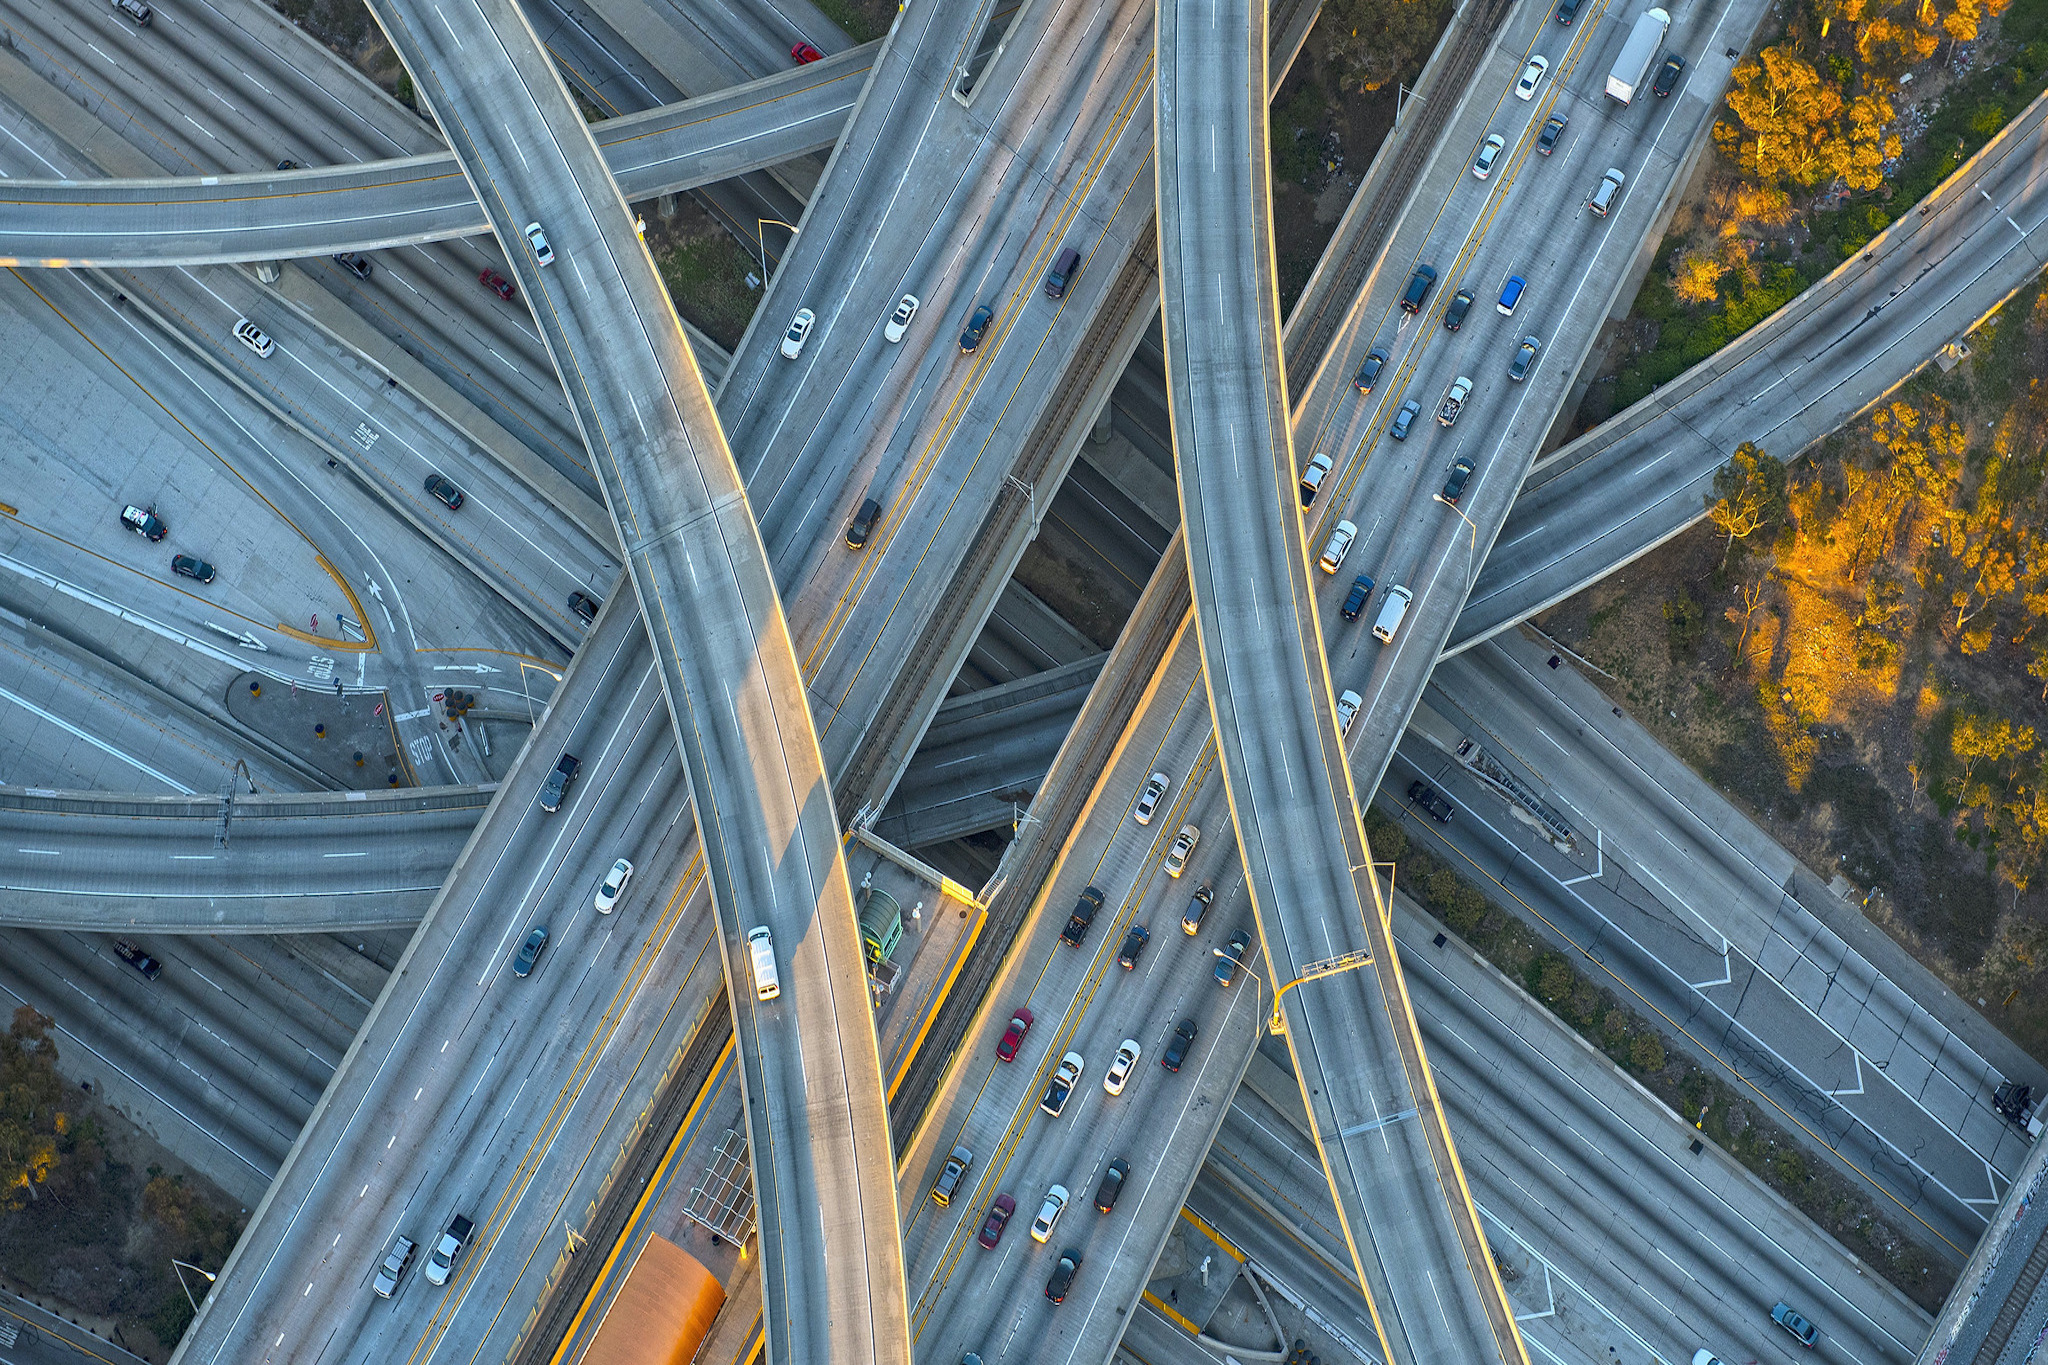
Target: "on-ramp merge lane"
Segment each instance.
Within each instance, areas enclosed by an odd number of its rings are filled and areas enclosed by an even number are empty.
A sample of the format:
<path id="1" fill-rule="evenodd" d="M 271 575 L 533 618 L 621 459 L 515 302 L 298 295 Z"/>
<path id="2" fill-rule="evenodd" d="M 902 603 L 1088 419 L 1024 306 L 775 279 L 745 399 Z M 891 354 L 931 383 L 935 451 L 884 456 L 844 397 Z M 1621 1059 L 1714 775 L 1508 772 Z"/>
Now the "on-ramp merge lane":
<path id="1" fill-rule="evenodd" d="M 1524 1365 L 1527 1359 L 1457 1162 L 1382 915 L 1334 711 L 1298 506 L 1271 243 L 1267 151 L 1265 6 L 1254 0 L 1161 3 L 1157 41 L 1158 207 L 1165 344 L 1180 493 L 1198 631 L 1221 761 L 1256 917 L 1276 982 L 1290 983 L 1307 963 L 1348 953 L 1371 953 L 1370 967 L 1310 982 L 1282 995 L 1290 1048 L 1352 1253 L 1393 1365 L 1439 1359 Z"/>

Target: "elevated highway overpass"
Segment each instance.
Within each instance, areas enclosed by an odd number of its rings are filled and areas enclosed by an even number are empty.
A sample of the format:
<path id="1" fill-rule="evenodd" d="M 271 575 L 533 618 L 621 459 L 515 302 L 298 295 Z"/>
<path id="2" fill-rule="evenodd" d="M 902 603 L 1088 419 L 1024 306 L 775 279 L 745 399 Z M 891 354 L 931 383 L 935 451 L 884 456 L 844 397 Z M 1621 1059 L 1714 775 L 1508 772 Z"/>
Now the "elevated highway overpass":
<path id="1" fill-rule="evenodd" d="M 1865 250 L 1709 359 L 1537 464 L 1525 481 L 1449 638 L 1448 652 L 1463 650 L 1565 599 L 1702 520 L 1715 473 L 1743 440 L 1787 461 L 1907 380 L 2048 266 L 2048 173 L 2041 153 L 2048 136 L 2048 94 L 2035 101 L 1914 212 L 1887 227 Z"/>
<path id="2" fill-rule="evenodd" d="M 565 386 L 618 532 L 692 790 L 724 958 L 744 963 L 743 935 L 758 924 L 776 930 L 785 989 L 779 1002 L 733 993 L 756 1190 L 770 1360 L 908 1361 L 887 1125 L 861 951 L 830 796 L 792 647 L 747 494 L 676 318 L 587 126 L 518 9 L 500 3 L 451 14 L 386 5 L 378 16 L 437 117 L 513 264 Z M 224 1273 L 180 1352 L 246 1360 L 276 1332 L 267 1311 L 247 1312 L 257 1276 L 271 1270 L 280 1221 L 257 1219 L 234 1257 L 258 1274 Z M 381 1230 L 347 1223 L 368 1246 Z"/>
<path id="3" fill-rule="evenodd" d="M 313 256 L 442 240 L 488 231 L 484 213 L 452 154 L 442 152 L 399 159 L 258 174 L 187 176 L 159 180 L 7 181 L 0 185 L 0 264 L 45 267 L 186 265 Z M 820 61 L 678 104 L 598 122 L 592 132 L 626 200 L 634 202 L 698 187 L 790 160 L 835 144 L 870 74 L 878 45 L 870 43 Z"/>
<path id="4" fill-rule="evenodd" d="M 1264 6 L 1162 3 L 1158 31 L 1159 215 L 1165 352 L 1190 583 L 1220 769 L 1243 859 L 1246 884 L 1321 1161 L 1388 1361 L 1401 1365 L 1439 1359 L 1526 1365 L 1527 1356 L 1468 1191 L 1402 981 L 1343 751 L 1301 520 L 1271 236 Z M 1365 959 L 1358 969 L 1276 993 L 1328 962 Z"/>

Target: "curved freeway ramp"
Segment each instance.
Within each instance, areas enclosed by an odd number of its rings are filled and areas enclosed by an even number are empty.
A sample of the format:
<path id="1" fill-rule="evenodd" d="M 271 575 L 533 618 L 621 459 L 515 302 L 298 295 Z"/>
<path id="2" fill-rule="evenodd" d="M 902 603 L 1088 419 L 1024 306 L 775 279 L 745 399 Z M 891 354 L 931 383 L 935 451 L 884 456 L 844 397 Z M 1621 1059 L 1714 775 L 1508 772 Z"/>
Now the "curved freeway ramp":
<path id="1" fill-rule="evenodd" d="M 1862 256 L 1847 262 L 1735 342 L 1537 465 L 1523 486 L 1454 629 L 1446 654 L 1462 651 L 1565 599 L 1701 521 L 1715 473 L 1741 441 L 1752 441 L 1783 460 L 1843 425 L 1915 374 L 1947 343 L 1960 338 L 2048 265 L 2048 169 L 2041 154 L 2048 137 L 2048 95 L 2043 95 L 1960 169 L 1917 212 L 1885 229 Z"/>
<path id="2" fill-rule="evenodd" d="M 771 1362 L 910 1365 L 894 1166 L 865 970 L 833 805 L 793 648 L 751 506 L 682 329 L 595 140 L 540 41 L 511 0 L 444 8 L 394 1 L 376 5 L 377 16 L 437 118 L 509 261 L 565 387 L 619 537 L 689 780 L 733 1003 L 746 1123 L 754 1172 L 767 1356 Z M 250 1229 L 180 1349 L 183 1359 L 261 1360 L 272 1344 L 249 1336 L 256 1314 L 239 1314 L 250 1276 L 298 1275 L 301 1268 L 270 1266 L 260 1219 Z M 772 930 L 781 994 L 757 1000 L 743 940 L 757 926 Z"/>
<path id="3" fill-rule="evenodd" d="M 1430 1074 L 1371 867 L 1337 725 L 1299 514 L 1280 335 L 1269 209 L 1265 5 L 1254 0 L 1161 0 L 1157 41 L 1158 217 L 1169 399 L 1197 627 L 1220 759 L 1254 910 L 1285 1010 L 1287 1033 L 1322 1163 L 1391 1365 L 1447 1360 L 1526 1365 L 1526 1356 L 1472 1205 Z M 1319 974 L 1334 960 L 1359 969 Z"/>
<path id="4" fill-rule="evenodd" d="M 396 246 L 477 234 L 489 229 L 473 188 L 451 154 L 443 153 L 353 165 L 253 175 L 98 181 L 6 181 L 0 184 L 0 265 L 49 267 L 183 265 L 301 257 Z M 598 123 L 592 131 L 626 200 L 638 201 L 741 175 L 834 145 L 866 83 L 879 45 L 872 42 L 832 57 L 707 96 Z"/>
<path id="5" fill-rule="evenodd" d="M 688 773 L 734 1001 L 736 1039 L 755 1182 L 767 1350 L 770 1362 L 909 1362 L 908 1334 L 893 1158 L 865 968 L 833 803 L 801 676 L 757 523 L 710 397 L 666 292 L 587 125 L 541 42 L 513 0 L 489 0 L 454 8 L 392 0 L 377 15 L 437 116 L 517 274 L 570 399 L 619 536 Z M 782 988 L 778 999 L 756 999 L 744 939 L 757 926 L 771 929 Z M 527 235 L 529 223 L 545 231 L 546 252 Z"/>
<path id="6" fill-rule="evenodd" d="M 294 933 L 410 927 L 421 921 L 497 788 L 489 786 L 316 794 L 162 797 L 0 787 L 0 820 L 9 828 L 8 846 L 0 855 L 0 925 L 105 932 L 137 927 L 165 933 Z"/>

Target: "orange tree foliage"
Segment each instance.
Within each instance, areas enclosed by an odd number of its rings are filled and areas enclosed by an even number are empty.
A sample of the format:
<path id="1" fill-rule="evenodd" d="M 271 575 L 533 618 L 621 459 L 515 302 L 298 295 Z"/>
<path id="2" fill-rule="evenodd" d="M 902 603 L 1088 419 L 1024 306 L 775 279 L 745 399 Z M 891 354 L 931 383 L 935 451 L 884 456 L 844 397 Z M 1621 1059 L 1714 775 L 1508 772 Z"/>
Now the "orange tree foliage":
<path id="1" fill-rule="evenodd" d="M 1787 43 L 1763 49 L 1758 58 L 1735 67 L 1727 103 L 1737 122 L 1717 121 L 1715 139 L 1759 184 L 1774 185 L 1787 179 L 1809 188 L 1831 183 L 1838 177 L 1855 189 L 1874 189 L 1881 181 L 1881 163 L 1902 150 L 1898 137 L 1884 134 L 1894 114 L 1888 99 L 1871 93 L 1847 100 L 1841 88 Z"/>

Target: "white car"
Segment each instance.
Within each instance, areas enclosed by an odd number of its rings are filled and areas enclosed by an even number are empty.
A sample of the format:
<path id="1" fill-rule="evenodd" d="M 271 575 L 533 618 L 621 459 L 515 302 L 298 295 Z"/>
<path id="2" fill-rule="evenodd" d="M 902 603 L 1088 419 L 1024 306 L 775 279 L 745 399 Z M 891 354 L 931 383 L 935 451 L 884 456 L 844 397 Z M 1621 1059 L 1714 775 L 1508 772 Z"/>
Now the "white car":
<path id="1" fill-rule="evenodd" d="M 1348 736 L 1348 730 L 1362 705 L 1362 697 L 1357 691 L 1347 689 L 1341 693 L 1336 705 L 1336 718 L 1340 728 L 1340 733 Z"/>
<path id="2" fill-rule="evenodd" d="M 815 314 L 809 308 L 800 308 L 793 317 L 781 343 L 780 352 L 783 358 L 793 360 L 799 357 L 809 334 L 815 323 Z"/>
<path id="3" fill-rule="evenodd" d="M 1136 1040 L 1126 1039 L 1121 1044 L 1104 1078 L 1104 1089 L 1111 1096 L 1120 1096 L 1132 1071 L 1141 1055 L 1141 1046 Z"/>
<path id="4" fill-rule="evenodd" d="M 602 915 L 611 913 L 630 881 L 634 871 L 633 863 L 621 857 L 615 862 L 595 897 L 595 910 Z"/>
<path id="5" fill-rule="evenodd" d="M 1149 823 L 1170 786 L 1170 777 L 1164 772 L 1153 772 L 1137 801 L 1133 813 L 1133 819 L 1142 826 Z"/>
<path id="6" fill-rule="evenodd" d="M 532 222 L 525 226 L 524 234 L 533 251 L 538 264 L 544 267 L 552 264 L 555 258 L 554 253 L 539 222 Z"/>
<path id="7" fill-rule="evenodd" d="M 1334 574 L 1341 568 L 1357 531 L 1355 523 L 1341 519 L 1327 542 L 1318 562 L 1324 572 Z"/>
<path id="8" fill-rule="evenodd" d="M 1066 1187 L 1055 1184 L 1049 1189 L 1041 1208 L 1030 1229 L 1030 1236 L 1039 1243 L 1047 1243 L 1069 1199 L 1069 1193 Z"/>
<path id="9" fill-rule="evenodd" d="M 1515 89 L 1516 96 L 1524 101 L 1532 99 L 1548 68 L 1549 63 L 1545 56 L 1535 55 L 1530 58 L 1519 79 Z"/>
<path id="10" fill-rule="evenodd" d="M 1185 869 L 1188 860 L 1198 843 L 1201 831 L 1193 823 L 1187 823 L 1180 828 L 1164 860 L 1164 869 L 1170 877 L 1179 878 Z"/>
<path id="11" fill-rule="evenodd" d="M 275 343 L 264 332 L 246 317 L 237 320 L 233 328 L 233 335 L 261 358 L 267 358 L 275 352 Z"/>
<path id="12" fill-rule="evenodd" d="M 1305 510 L 1313 504 L 1325 479 L 1332 469 L 1332 460 L 1326 453 L 1317 452 L 1299 476 L 1300 506 Z"/>
<path id="13" fill-rule="evenodd" d="M 1505 140 L 1500 134 L 1493 134 L 1486 139 L 1472 166 L 1472 175 L 1482 180 L 1487 179 L 1498 157 L 1504 148 Z"/>
<path id="14" fill-rule="evenodd" d="M 920 306 L 920 300 L 913 295 L 907 294 L 902 297 L 885 327 L 885 340 L 890 343 L 899 343 L 906 333 Z"/>

